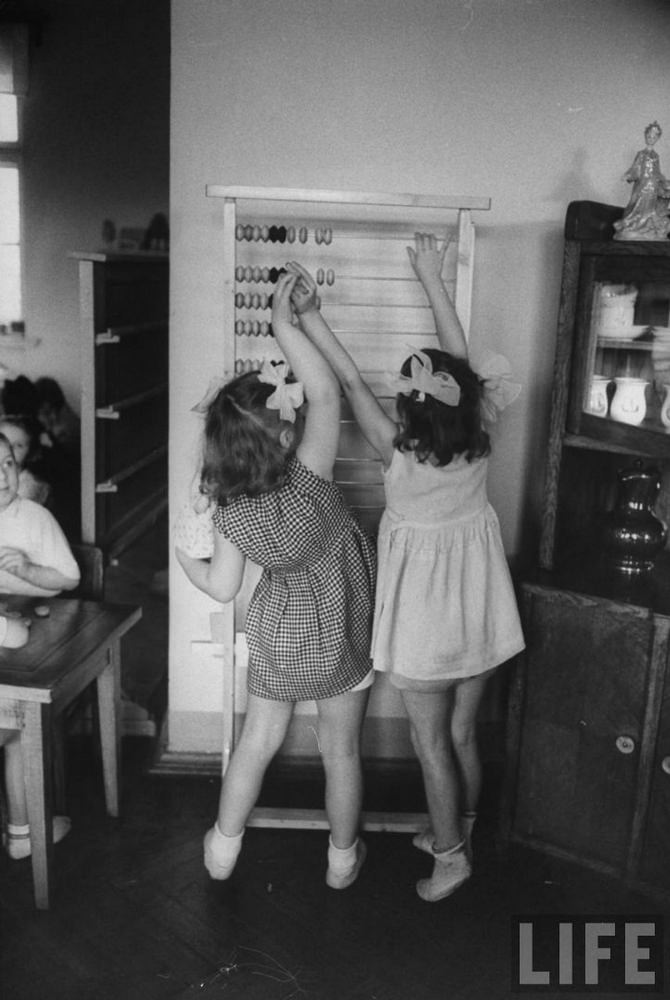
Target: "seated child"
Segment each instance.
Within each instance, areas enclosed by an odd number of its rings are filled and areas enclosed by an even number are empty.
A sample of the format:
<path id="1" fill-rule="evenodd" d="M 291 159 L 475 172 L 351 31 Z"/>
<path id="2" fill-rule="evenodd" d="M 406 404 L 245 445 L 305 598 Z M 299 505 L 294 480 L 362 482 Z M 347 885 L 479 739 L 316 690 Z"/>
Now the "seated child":
<path id="1" fill-rule="evenodd" d="M 29 499 L 48 506 L 51 490 L 40 467 L 40 449 L 39 440 L 40 426 L 34 418 L 21 415 L 5 415 L 0 418 L 0 432 L 9 440 L 19 472 L 18 496 Z"/>
<path id="2" fill-rule="evenodd" d="M 37 379 L 34 384 L 37 395 L 37 418 L 53 442 L 59 446 L 69 455 L 78 457 L 80 445 L 80 419 L 68 404 L 60 384 L 53 378 L 44 376 Z"/>
<path id="3" fill-rule="evenodd" d="M 80 571 L 61 529 L 51 513 L 47 509 L 33 501 L 18 496 L 19 473 L 10 443 L 4 435 L 0 433 L 0 592 L 52 597 L 62 590 L 72 590 L 79 583 Z M 20 737 L 16 731 L 0 729 L 0 745 L 4 746 L 6 787 L 8 804 L 8 829 L 6 848 L 11 858 L 18 859 L 29 856 L 31 851 Z M 9 647 L 21 647 L 28 639 L 28 628 L 20 619 L 0 617 L 0 642 Z M 63 838 L 70 828 L 69 818 L 56 816 L 53 821 L 54 842 Z"/>
<path id="4" fill-rule="evenodd" d="M 54 596 L 61 591 L 74 589 L 79 583 L 80 571 L 61 528 L 52 514 L 43 506 L 18 495 L 19 471 L 8 439 L 0 433 L 0 592 L 38 596 Z"/>
<path id="5" fill-rule="evenodd" d="M 24 779 L 22 751 L 19 733 L 15 730 L 0 729 L 0 746 L 4 747 L 5 765 L 5 776 L 9 818 L 5 846 L 10 858 L 17 860 L 28 857 L 31 852 L 31 847 Z M 0 646 L 13 649 L 22 647 L 29 641 L 29 629 L 24 620 L 0 615 Z M 71 825 L 68 817 L 55 816 L 52 825 L 54 843 L 62 840 L 69 830 Z"/>

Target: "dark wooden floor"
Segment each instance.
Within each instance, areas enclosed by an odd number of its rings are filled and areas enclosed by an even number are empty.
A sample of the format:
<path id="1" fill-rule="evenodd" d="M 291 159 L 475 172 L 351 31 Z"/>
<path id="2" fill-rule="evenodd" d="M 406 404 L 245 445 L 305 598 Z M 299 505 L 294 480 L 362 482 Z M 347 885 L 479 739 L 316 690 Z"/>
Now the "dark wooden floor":
<path id="1" fill-rule="evenodd" d="M 124 739 L 122 818 L 117 821 L 105 816 L 99 761 L 87 736 L 70 742 L 68 798 L 73 832 L 56 848 L 52 910 L 38 913 L 33 906 L 30 862 L 0 857 L 0 997 L 5 1000 L 139 1000 L 192 997 L 255 1000 L 486 1000 L 511 996 L 511 916 L 526 914 L 658 914 L 660 904 L 628 893 L 612 881 L 517 848 L 507 853 L 495 848 L 494 817 L 486 815 L 475 836 L 476 868 L 473 877 L 454 896 L 437 904 L 426 904 L 416 896 L 414 882 L 429 871 L 430 860 L 412 847 L 408 835 L 365 834 L 370 854 L 358 882 L 340 893 L 325 886 L 326 834 L 322 831 L 248 829 L 238 867 L 228 883 L 211 882 L 202 864 L 202 836 L 214 817 L 219 785 L 217 778 L 152 775 L 153 741 L 136 737 Z"/>

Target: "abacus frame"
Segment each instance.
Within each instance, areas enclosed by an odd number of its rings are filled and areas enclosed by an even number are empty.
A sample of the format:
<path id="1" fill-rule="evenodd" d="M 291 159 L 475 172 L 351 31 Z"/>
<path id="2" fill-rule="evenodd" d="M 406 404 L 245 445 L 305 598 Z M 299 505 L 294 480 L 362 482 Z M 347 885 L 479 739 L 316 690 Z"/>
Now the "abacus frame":
<path id="1" fill-rule="evenodd" d="M 236 247 L 240 237 L 239 222 L 242 206 L 266 203 L 301 205 L 313 223 L 318 223 L 323 212 L 335 229 L 342 218 L 365 232 L 377 233 L 381 226 L 385 238 L 410 239 L 414 231 L 444 225 L 446 213 L 456 213 L 457 225 L 454 303 L 465 332 L 469 334 L 473 283 L 475 232 L 471 212 L 489 210 L 492 202 L 486 197 L 377 193 L 341 190 L 295 189 L 275 187 L 257 187 L 211 184 L 206 187 L 206 197 L 223 199 L 223 348 L 226 373 L 229 377 L 235 373 L 236 317 Z M 235 706 L 236 644 L 235 601 L 211 616 L 212 641 L 220 646 L 223 663 L 223 699 L 222 776 L 226 772 L 235 744 Z M 272 807 L 255 807 L 247 826 L 311 829 L 329 829 L 324 810 Z M 410 833 L 427 828 L 428 819 L 425 813 L 394 812 L 363 812 L 362 830 Z M 324 241 L 330 243 L 333 228 L 326 228 Z"/>

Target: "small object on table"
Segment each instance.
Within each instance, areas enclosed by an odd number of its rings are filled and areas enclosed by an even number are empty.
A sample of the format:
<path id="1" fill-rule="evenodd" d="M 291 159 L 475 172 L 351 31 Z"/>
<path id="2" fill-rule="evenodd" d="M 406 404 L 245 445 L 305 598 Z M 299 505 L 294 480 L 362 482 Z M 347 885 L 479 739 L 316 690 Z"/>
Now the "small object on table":
<path id="1" fill-rule="evenodd" d="M 35 615 L 42 618 L 50 616 L 50 609 L 48 605 L 43 604 L 35 605 L 34 611 Z"/>

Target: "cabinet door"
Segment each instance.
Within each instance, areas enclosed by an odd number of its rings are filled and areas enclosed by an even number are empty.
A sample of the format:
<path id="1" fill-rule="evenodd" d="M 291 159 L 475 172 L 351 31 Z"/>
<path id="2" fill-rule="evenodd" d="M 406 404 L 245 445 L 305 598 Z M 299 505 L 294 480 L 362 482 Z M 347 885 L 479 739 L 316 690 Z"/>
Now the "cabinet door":
<path id="1" fill-rule="evenodd" d="M 643 882 L 654 887 L 670 891 L 670 853 L 668 845 L 668 838 L 670 830 L 670 671 L 666 666 L 664 686 L 662 690 L 658 728 L 658 735 L 652 764 L 649 806 L 642 850 L 640 856 L 638 877 Z"/>
<path id="2" fill-rule="evenodd" d="M 516 800 L 513 830 L 516 837 L 536 846 L 544 846 L 619 873 L 625 869 L 635 803 L 653 625 L 652 617 L 644 609 L 548 588 L 525 586 L 522 591 L 527 645 L 524 668 L 524 696 L 522 708 Z"/>

